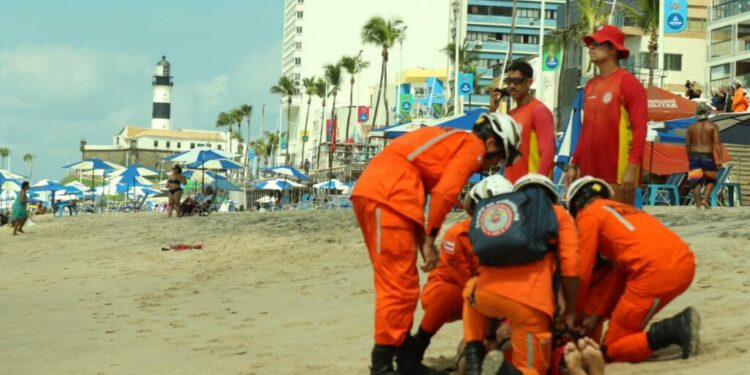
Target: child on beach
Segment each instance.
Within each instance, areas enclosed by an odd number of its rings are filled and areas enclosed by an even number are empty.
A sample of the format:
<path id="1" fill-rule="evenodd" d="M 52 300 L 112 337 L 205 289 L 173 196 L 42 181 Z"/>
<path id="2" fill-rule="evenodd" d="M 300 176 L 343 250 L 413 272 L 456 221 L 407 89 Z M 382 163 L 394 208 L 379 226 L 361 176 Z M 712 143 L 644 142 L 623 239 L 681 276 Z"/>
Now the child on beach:
<path id="1" fill-rule="evenodd" d="M 24 181 L 12 208 L 10 220 L 13 230 L 13 234 L 15 237 L 19 233 L 24 233 L 23 228 L 28 218 L 27 208 L 28 200 L 27 192 L 29 189 L 29 181 Z"/>

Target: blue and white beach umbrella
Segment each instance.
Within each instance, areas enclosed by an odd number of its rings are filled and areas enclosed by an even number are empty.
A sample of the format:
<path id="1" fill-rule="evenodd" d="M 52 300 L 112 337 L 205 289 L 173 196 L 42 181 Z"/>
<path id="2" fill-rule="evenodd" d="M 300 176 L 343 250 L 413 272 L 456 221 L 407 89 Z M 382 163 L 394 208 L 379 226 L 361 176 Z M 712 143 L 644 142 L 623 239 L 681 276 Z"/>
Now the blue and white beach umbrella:
<path id="1" fill-rule="evenodd" d="M 30 186 L 30 191 L 37 192 L 53 192 L 61 190 L 65 190 L 66 187 L 55 180 L 43 179 L 34 184 Z"/>
<path id="2" fill-rule="evenodd" d="M 0 178 L 7 179 L 22 179 L 25 177 L 17 174 L 16 174 L 4 169 L 0 169 Z"/>
<path id="3" fill-rule="evenodd" d="M 202 162 L 197 162 L 184 165 L 191 169 L 202 169 L 219 170 L 223 170 L 242 169 L 243 165 L 228 159 L 215 159 Z"/>
<path id="4" fill-rule="evenodd" d="M 198 162 L 200 163 L 212 160 L 221 159 L 231 159 L 234 155 L 221 151 L 215 150 L 208 148 L 197 148 L 184 152 L 166 157 L 164 160 L 171 161 L 177 163 L 184 163 L 189 164 Z"/>
<path id="5" fill-rule="evenodd" d="M 67 169 L 82 170 L 116 170 L 123 169 L 126 168 L 120 165 L 95 158 L 91 158 L 69 164 L 62 167 Z"/>
<path id="6" fill-rule="evenodd" d="M 313 188 L 317 189 L 338 190 L 345 190 L 349 187 L 347 185 L 336 179 L 332 179 L 330 180 L 321 182 L 313 185 Z"/>
<path id="7" fill-rule="evenodd" d="M 265 169 L 264 172 L 273 173 L 286 176 L 291 177 L 298 179 L 302 181 L 307 181 L 311 179 L 309 177 L 293 167 L 288 165 L 283 165 L 285 166 L 281 166 Z"/>
<path id="8" fill-rule="evenodd" d="M 109 174 L 108 177 L 112 178 L 117 177 L 122 177 L 126 180 L 128 179 L 132 179 L 135 177 L 142 177 L 155 176 L 160 174 L 160 172 L 151 168 L 149 168 L 139 164 L 132 164 L 126 168 L 117 170 Z"/>

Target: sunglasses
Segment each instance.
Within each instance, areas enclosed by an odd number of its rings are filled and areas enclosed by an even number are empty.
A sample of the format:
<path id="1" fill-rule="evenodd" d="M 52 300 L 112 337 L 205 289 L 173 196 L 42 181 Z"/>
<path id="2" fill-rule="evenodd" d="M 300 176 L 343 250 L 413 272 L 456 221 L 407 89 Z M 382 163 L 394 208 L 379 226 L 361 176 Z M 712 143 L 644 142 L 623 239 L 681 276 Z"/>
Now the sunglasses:
<path id="1" fill-rule="evenodd" d="M 517 86 L 520 85 L 525 82 L 528 78 L 515 78 L 507 77 L 502 81 L 507 85 L 508 85 L 512 84 Z"/>

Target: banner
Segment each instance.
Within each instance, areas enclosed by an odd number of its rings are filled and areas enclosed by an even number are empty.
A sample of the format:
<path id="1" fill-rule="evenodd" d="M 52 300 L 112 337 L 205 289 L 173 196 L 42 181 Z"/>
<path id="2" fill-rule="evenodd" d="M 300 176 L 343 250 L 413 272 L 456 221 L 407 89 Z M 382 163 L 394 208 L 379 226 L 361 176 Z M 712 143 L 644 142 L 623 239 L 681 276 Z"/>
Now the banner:
<path id="1" fill-rule="evenodd" d="M 369 119 L 369 112 L 370 108 L 366 106 L 358 106 L 357 117 L 358 124 L 359 123 L 364 123 L 368 121 Z"/>
<path id="2" fill-rule="evenodd" d="M 683 31 L 687 28 L 688 12 L 688 7 L 687 0 L 665 0 L 664 4 L 665 4 L 664 14 L 665 18 L 663 23 L 665 33 L 678 33 Z"/>
<path id="3" fill-rule="evenodd" d="M 330 119 L 326 120 L 326 142 L 330 142 L 331 144 L 331 151 L 335 153 L 336 147 L 336 141 L 335 143 L 336 135 L 336 123 L 335 119 L 333 120 Z"/>
<path id="4" fill-rule="evenodd" d="M 400 106 L 399 104 L 400 111 L 399 111 L 401 119 L 408 122 L 411 117 L 411 113 L 413 106 L 413 94 L 401 94 L 400 97 Z"/>
<path id="5" fill-rule="evenodd" d="M 307 131 L 302 130 L 299 135 L 303 142 L 308 142 L 309 140 L 309 130 Z"/>
<path id="6" fill-rule="evenodd" d="M 280 149 L 285 150 L 288 146 L 287 138 L 286 134 L 282 134 L 279 139 L 280 145 Z"/>
<path id="7" fill-rule="evenodd" d="M 459 73 L 459 92 L 460 96 L 467 96 L 472 94 L 474 90 L 474 75 L 470 73 Z"/>
<path id="8" fill-rule="evenodd" d="M 552 51 L 544 51 L 543 55 L 543 59 L 542 70 L 545 71 L 557 71 L 560 67 L 562 56 L 562 50 L 556 52 Z"/>

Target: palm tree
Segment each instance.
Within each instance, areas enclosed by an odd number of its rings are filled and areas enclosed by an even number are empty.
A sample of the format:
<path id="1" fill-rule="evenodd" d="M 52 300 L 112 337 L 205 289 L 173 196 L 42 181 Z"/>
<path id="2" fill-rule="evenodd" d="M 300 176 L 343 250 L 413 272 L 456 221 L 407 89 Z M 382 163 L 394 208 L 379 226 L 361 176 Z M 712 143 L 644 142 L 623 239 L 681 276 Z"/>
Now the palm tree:
<path id="1" fill-rule="evenodd" d="M 476 94 L 480 90 L 479 86 L 480 78 L 477 74 L 477 64 L 480 60 L 479 56 L 475 51 L 466 49 L 465 46 L 460 46 L 458 51 L 459 59 L 458 68 L 460 72 L 470 73 L 474 76 L 473 85 Z M 449 42 L 443 50 L 443 51 L 449 59 L 451 63 L 455 65 L 455 42 Z"/>
<path id="2" fill-rule="evenodd" d="M 649 59 L 649 76 L 648 85 L 653 87 L 654 73 L 656 65 L 656 54 L 658 47 L 659 11 L 659 0 L 638 0 L 638 10 L 626 4 L 618 3 L 618 5 L 626 17 L 635 21 L 636 26 L 641 29 L 644 35 L 648 34 L 650 38 L 648 43 Z"/>
<path id="3" fill-rule="evenodd" d="M 232 140 L 231 136 L 233 129 L 232 125 L 234 121 L 229 113 L 225 112 L 220 112 L 217 117 L 216 123 L 216 127 L 228 127 L 230 135 L 229 142 L 229 152 L 231 152 L 232 146 Z"/>
<path id="4" fill-rule="evenodd" d="M 347 121 L 344 140 L 346 141 L 349 137 L 351 114 L 353 106 L 353 89 L 355 81 L 355 75 L 369 66 L 369 62 L 361 59 L 361 54 L 354 56 L 346 56 L 342 57 L 340 64 L 350 76 L 350 96 L 349 109 L 347 117 Z"/>
<path id="5" fill-rule="evenodd" d="M 30 181 L 32 177 L 33 163 L 34 156 L 32 154 L 28 153 L 23 156 L 23 161 L 27 163 L 28 165 L 28 178 Z"/>
<path id="6" fill-rule="evenodd" d="M 297 94 L 296 86 L 293 80 L 287 76 L 283 76 L 279 78 L 277 85 L 272 86 L 270 90 L 271 94 L 278 94 L 287 100 L 287 130 L 286 134 L 287 144 L 285 160 L 285 164 L 290 164 L 290 149 L 289 145 L 291 140 L 290 135 L 291 121 L 291 115 L 292 97 Z"/>
<path id="7" fill-rule="evenodd" d="M 609 9 L 603 0 L 570 0 L 566 2 L 565 8 L 566 20 L 565 25 L 570 25 L 562 29 L 553 30 L 550 35 L 545 37 L 544 52 L 553 53 L 557 53 L 564 50 L 570 51 L 570 53 L 566 52 L 560 67 L 561 73 L 560 82 L 563 83 L 569 81 L 566 77 L 569 69 L 574 60 L 573 56 L 576 51 L 580 53 L 584 46 L 582 39 L 584 36 L 592 34 L 599 26 L 606 23 L 609 13 Z M 562 84 L 558 84 L 558 90 L 556 112 L 556 122 L 559 127 L 562 122 L 563 91 L 566 87 Z M 575 23 L 571 22 L 571 11 L 573 6 L 577 8 L 578 17 Z M 591 67 L 590 61 L 586 71 L 589 71 Z M 575 86 L 569 86 L 568 89 L 575 90 Z M 580 77 L 574 80 L 578 82 Z"/>
<path id="8" fill-rule="evenodd" d="M 336 105 L 336 98 L 339 91 L 342 79 L 342 67 L 340 63 L 328 64 L 324 67 L 324 74 L 330 90 L 328 94 L 332 96 L 332 101 L 331 118 L 333 123 L 336 124 L 337 120 L 335 113 Z M 332 134 L 331 141 L 332 143 L 329 149 L 329 170 L 332 170 L 333 162 L 333 148 L 337 141 L 337 131 Z"/>
<path id="9" fill-rule="evenodd" d="M 270 148 L 263 138 L 260 137 L 254 141 L 250 142 L 250 146 L 254 151 L 258 158 L 263 158 L 264 162 L 264 166 L 268 167 L 267 166 L 268 162 L 267 152 Z M 256 179 L 259 174 L 260 162 L 256 166 Z"/>
<path id="10" fill-rule="evenodd" d="M 325 117 L 326 99 L 328 95 L 327 90 L 327 84 L 325 80 L 319 77 L 315 84 L 315 95 L 322 100 L 321 109 L 321 124 L 317 155 L 316 166 L 317 167 L 319 166 L 320 158 L 320 150 L 322 143 L 324 133 L 325 123 Z"/>
<path id="11" fill-rule="evenodd" d="M 307 134 L 311 103 L 312 97 L 316 92 L 316 76 L 311 77 L 303 79 L 303 85 L 305 93 L 308 97 L 306 118 L 303 132 L 302 147 L 300 162 L 302 164 L 304 164 L 305 157 L 304 157 Z"/>
<path id="12" fill-rule="evenodd" d="M 6 147 L 2 147 L 1 149 L 0 147 L 0 157 L 2 160 L 2 164 L 0 164 L 0 168 L 5 168 L 5 162 L 6 158 L 10 155 L 10 150 L 7 148 Z"/>
<path id="13" fill-rule="evenodd" d="M 247 141 L 250 141 L 251 124 L 251 120 L 253 109 L 252 105 L 242 104 L 238 109 L 242 115 L 242 118 L 247 120 Z M 246 151 L 242 157 L 244 169 L 245 178 L 247 178 L 247 167 L 249 164 L 249 156 Z M 249 150 L 249 144 L 247 148 Z"/>
<path id="14" fill-rule="evenodd" d="M 266 166 L 269 156 L 274 162 L 277 158 L 276 157 L 277 146 L 279 143 L 280 137 L 278 132 L 271 132 L 265 131 L 264 136 L 265 140 L 264 141 L 267 146 L 265 154 L 266 158 Z"/>
<path id="15" fill-rule="evenodd" d="M 393 19 L 387 21 L 381 17 L 371 17 L 363 27 L 361 34 L 363 44 L 371 44 L 382 48 L 381 57 L 382 55 L 382 62 L 380 79 L 373 118 L 373 126 L 375 125 L 379 107 L 381 93 L 387 82 L 387 65 L 389 54 L 388 50 L 393 47 L 396 41 L 403 40 L 405 27 L 400 19 Z M 384 103 L 386 110 L 386 126 L 389 122 L 389 113 L 388 108 L 387 95 L 384 95 Z"/>

